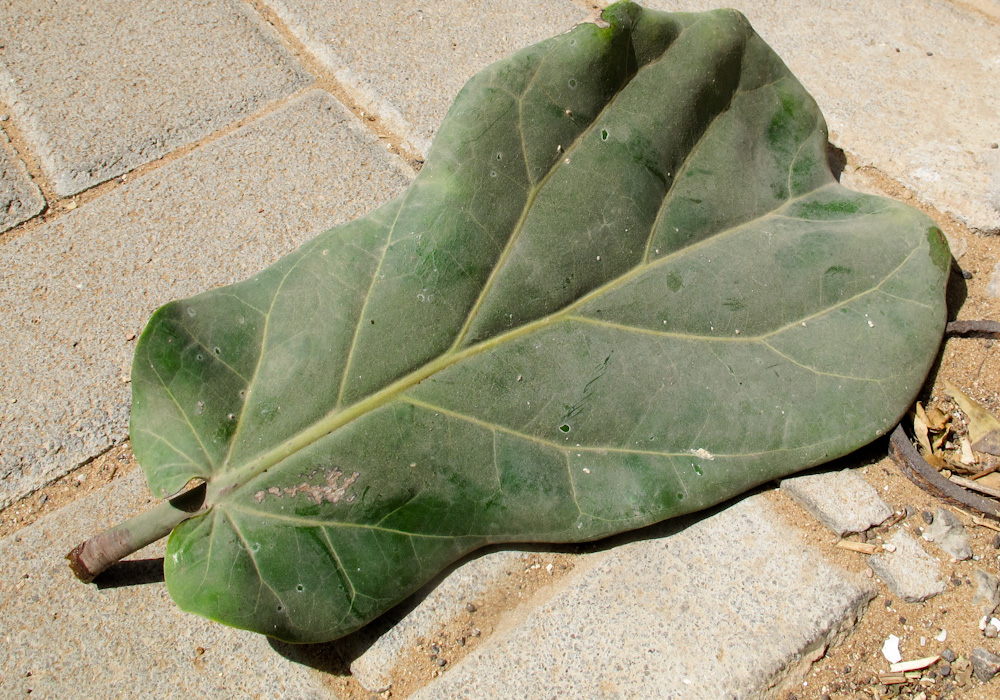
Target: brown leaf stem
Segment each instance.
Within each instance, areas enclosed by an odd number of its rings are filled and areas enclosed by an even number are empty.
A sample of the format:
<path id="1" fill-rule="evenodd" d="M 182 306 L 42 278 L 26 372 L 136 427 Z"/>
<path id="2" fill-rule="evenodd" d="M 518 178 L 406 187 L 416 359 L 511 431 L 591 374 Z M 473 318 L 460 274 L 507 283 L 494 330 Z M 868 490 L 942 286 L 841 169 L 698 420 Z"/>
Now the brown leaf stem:
<path id="1" fill-rule="evenodd" d="M 891 435 L 889 454 L 903 473 L 918 486 L 948 501 L 953 502 L 995 518 L 1000 518 L 1000 506 L 993 500 L 971 492 L 946 479 L 924 460 L 913 446 L 901 425 L 898 425 Z"/>
<path id="2" fill-rule="evenodd" d="M 979 337 L 997 338 L 1000 337 L 1000 322 L 985 320 L 974 320 L 972 321 L 957 321 L 948 323 L 945 331 L 947 335 L 967 335 Z"/>
<path id="3" fill-rule="evenodd" d="M 78 545 L 66 555 L 74 574 L 83 582 L 90 582 L 103 571 L 126 556 L 168 535 L 177 525 L 202 511 L 204 507 L 206 487 L 202 484 L 129 519 L 93 537 Z"/>

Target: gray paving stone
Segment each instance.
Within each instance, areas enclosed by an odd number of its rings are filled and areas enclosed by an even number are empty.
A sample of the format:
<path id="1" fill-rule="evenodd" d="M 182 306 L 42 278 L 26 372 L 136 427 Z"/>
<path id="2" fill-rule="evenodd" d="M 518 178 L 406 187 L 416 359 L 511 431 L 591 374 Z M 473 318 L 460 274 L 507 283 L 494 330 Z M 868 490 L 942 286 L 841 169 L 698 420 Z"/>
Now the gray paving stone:
<path id="1" fill-rule="evenodd" d="M 420 638 L 429 638 L 436 628 L 463 610 L 465 604 L 482 597 L 505 578 L 511 571 L 523 566 L 524 553 L 506 550 L 486 554 L 467 563 L 454 571 L 428 593 L 417 606 L 398 621 L 389 613 L 391 628 L 373 639 L 369 629 L 383 626 L 382 620 L 347 638 L 344 648 L 349 656 L 355 656 L 355 649 L 359 654 L 350 665 L 351 674 L 369 691 L 381 692 L 390 687 L 392 670 L 417 643 Z"/>
<path id="2" fill-rule="evenodd" d="M 314 91 L 269 115 L 73 211 L 59 219 L 0 246 L 0 319 L 5 349 L 0 358 L 0 508 L 126 437 L 130 390 L 124 379 L 129 375 L 134 343 L 127 340 L 129 333 L 139 334 L 152 311 L 166 301 L 247 277 L 329 226 L 356 218 L 405 188 L 413 173 L 402 160 L 389 154 L 362 124 L 327 93 Z"/>
<path id="3" fill-rule="evenodd" d="M 977 0 L 981 13 L 952 2 L 928 0 L 916 12 L 911 5 L 893 0 L 791 0 L 779 3 L 768 0 L 744 0 L 726 5 L 741 10 L 817 100 L 827 120 L 833 143 L 851 153 L 859 165 L 872 165 L 914 191 L 922 199 L 982 232 L 1000 232 L 1000 150 L 991 148 L 1000 133 L 1000 115 L 996 87 L 1000 82 L 1000 47 L 996 0 Z M 645 0 L 643 4 L 654 9 L 696 11 L 718 8 L 718 0 Z M 843 183 L 852 186 L 848 172 Z"/>
<path id="4" fill-rule="evenodd" d="M 39 189 L 30 178 L 24 165 L 11 148 L 9 140 L 4 132 L 0 131 L 0 234 L 40 213 L 45 208 L 45 201 Z"/>
<path id="5" fill-rule="evenodd" d="M 992 615 L 1000 604 L 1000 579 L 997 575 L 982 569 L 975 569 L 973 573 L 976 589 L 972 602 L 979 610 L 982 615 Z"/>
<path id="6" fill-rule="evenodd" d="M 137 552 L 131 573 L 118 573 L 121 586 L 100 588 L 75 581 L 63 557 L 76 543 L 148 507 L 150 496 L 140 469 L 124 478 L 0 541 L 0 658 L 4 659 L 0 682 L 0 698 L 162 698 L 222 700 L 249 698 L 328 699 L 335 696 L 315 671 L 292 662 L 275 651 L 261 635 L 230 628 L 180 611 L 170 598 L 162 581 L 142 584 L 142 575 L 162 576 L 162 560 L 164 541 Z"/>
<path id="7" fill-rule="evenodd" d="M 935 512 L 933 522 L 925 528 L 922 536 L 926 540 L 935 544 L 944 552 L 956 560 L 966 560 L 972 558 L 972 551 L 968 536 L 962 523 L 954 513 L 947 509 L 937 508 Z"/>
<path id="8" fill-rule="evenodd" d="M 468 2 L 391 0 L 374 3 L 364 0 L 265 0 L 304 44 L 351 90 L 367 112 L 376 113 L 395 131 L 403 137 L 408 148 L 426 155 L 432 137 L 461 86 L 473 75 L 487 65 L 526 46 L 567 30 L 587 16 L 585 10 L 567 0 L 472 0 Z"/>
<path id="9" fill-rule="evenodd" d="M 193 0 L 152 5 L 144 0 L 89 0 L 85 3 L 57 3 L 17 0 L 0 4 L 0 93 L 60 196 L 68 196 L 128 171 L 255 112 L 264 105 L 308 85 L 313 79 L 282 46 L 275 31 L 257 18 L 247 4 L 236 0 Z"/>
<path id="10" fill-rule="evenodd" d="M 761 495 L 744 500 L 673 535 L 635 542 L 593 556 L 597 564 L 570 575 L 564 588 L 512 629 L 498 634 L 440 678 L 411 697 L 415 700 L 466 698 L 481 700 L 508 698 L 681 698 L 712 700 L 761 697 L 777 682 L 798 677 L 832 640 L 846 633 L 875 592 L 870 584 L 833 567 L 804 546 Z"/>
<path id="11" fill-rule="evenodd" d="M 886 544 L 893 548 L 893 552 L 885 551 L 868 558 L 870 567 L 887 585 L 893 593 L 908 602 L 920 602 L 944 592 L 946 584 L 940 577 L 940 568 L 935 560 L 925 552 L 913 537 L 903 530 L 897 530 Z"/>
<path id="12" fill-rule="evenodd" d="M 893 509 L 880 498 L 877 491 L 852 469 L 805 475 L 781 480 L 780 487 L 814 517 L 835 533 L 841 536 L 848 533 L 861 532 L 881 523 L 893 515 Z"/>

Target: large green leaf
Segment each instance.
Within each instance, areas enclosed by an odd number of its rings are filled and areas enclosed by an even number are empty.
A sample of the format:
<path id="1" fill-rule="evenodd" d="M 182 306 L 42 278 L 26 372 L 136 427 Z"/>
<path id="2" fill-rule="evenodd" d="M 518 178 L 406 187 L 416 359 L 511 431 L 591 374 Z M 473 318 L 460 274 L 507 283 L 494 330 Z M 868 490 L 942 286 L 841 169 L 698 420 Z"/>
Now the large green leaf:
<path id="1" fill-rule="evenodd" d="M 327 640 L 350 632 L 389 608 L 462 555 L 489 542 L 590 540 L 710 506 L 763 482 L 846 454 L 891 429 L 920 387 L 941 339 L 948 254 L 942 234 L 921 214 L 896 202 L 848 191 L 834 180 L 826 162 L 826 126 L 813 100 L 739 13 L 661 14 L 624 2 L 605 11 L 610 27 L 585 24 L 489 67 L 466 85 L 442 125 L 426 164 L 406 193 L 363 219 L 326 232 L 250 280 L 167 305 L 156 312 L 139 342 L 133 373 L 132 445 L 156 494 L 172 495 L 194 478 L 208 481 L 207 511 L 177 526 L 169 541 L 165 570 L 170 593 L 183 609 L 290 641 Z"/>

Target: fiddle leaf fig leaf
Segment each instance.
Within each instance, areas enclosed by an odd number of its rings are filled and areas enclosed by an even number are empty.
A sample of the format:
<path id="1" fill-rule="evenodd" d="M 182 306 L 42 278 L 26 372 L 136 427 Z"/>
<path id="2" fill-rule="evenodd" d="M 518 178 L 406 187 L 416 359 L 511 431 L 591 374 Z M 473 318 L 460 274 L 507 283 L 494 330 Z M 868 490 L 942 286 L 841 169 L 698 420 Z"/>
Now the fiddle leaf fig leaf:
<path id="1" fill-rule="evenodd" d="M 164 565 L 169 592 L 183 609 L 292 642 L 326 641 L 351 632 L 393 606 L 464 554 L 492 542 L 591 540 L 711 506 L 764 482 L 845 455 L 890 430 L 913 400 L 936 354 L 945 321 L 944 292 L 950 257 L 942 233 L 922 214 L 897 202 L 846 190 L 830 174 L 825 122 L 811 97 L 737 11 L 666 15 L 621 2 L 603 13 L 609 27 L 585 24 L 493 65 L 474 77 L 458 95 L 417 178 L 403 195 L 365 217 L 322 234 L 251 279 L 164 306 L 151 319 L 137 346 L 133 375 L 132 445 L 155 494 L 169 497 L 194 479 L 207 482 L 205 508 L 173 529 Z"/>

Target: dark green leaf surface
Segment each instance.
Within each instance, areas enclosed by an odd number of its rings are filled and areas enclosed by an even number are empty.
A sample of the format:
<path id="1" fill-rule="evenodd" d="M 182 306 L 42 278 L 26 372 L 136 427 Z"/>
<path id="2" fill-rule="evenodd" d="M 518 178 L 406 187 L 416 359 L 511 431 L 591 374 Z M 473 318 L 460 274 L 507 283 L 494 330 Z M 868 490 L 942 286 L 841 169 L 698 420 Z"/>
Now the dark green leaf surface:
<path id="1" fill-rule="evenodd" d="M 364 218 L 326 232 L 250 280 L 166 305 L 155 314 L 139 342 L 133 373 L 132 444 L 155 493 L 169 496 L 195 478 L 207 481 L 209 511 L 178 526 L 170 537 L 165 569 L 170 593 L 185 610 L 291 641 L 327 640 L 348 633 L 385 611 L 469 550 L 498 541 L 586 541 L 704 508 L 764 482 L 843 455 L 891 429 L 915 396 L 935 355 L 945 321 L 944 290 L 949 257 L 942 234 L 921 214 L 896 202 L 848 191 L 835 182 L 826 163 L 826 127 L 814 101 L 736 11 L 662 15 L 625 2 L 606 10 L 609 29 L 587 24 L 494 64 L 466 85 L 443 123 L 424 169 L 404 195 Z"/>

